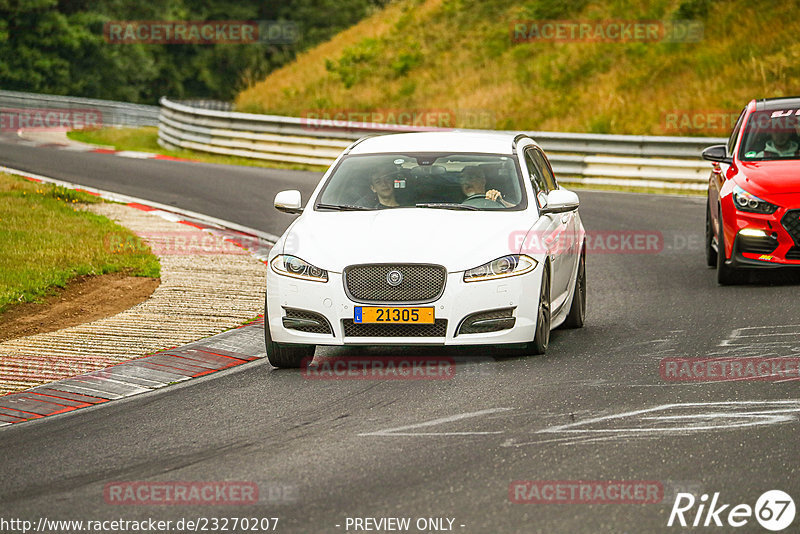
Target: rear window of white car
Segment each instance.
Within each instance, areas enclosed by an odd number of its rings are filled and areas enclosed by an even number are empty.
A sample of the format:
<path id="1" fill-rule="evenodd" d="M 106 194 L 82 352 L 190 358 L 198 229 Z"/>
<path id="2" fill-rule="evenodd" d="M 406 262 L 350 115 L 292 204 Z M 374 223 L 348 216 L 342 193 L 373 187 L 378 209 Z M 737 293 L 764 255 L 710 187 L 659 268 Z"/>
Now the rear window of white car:
<path id="1" fill-rule="evenodd" d="M 513 156 L 485 154 L 400 154 L 354 155 L 344 157 L 332 173 L 317 200 L 317 210 L 339 206 L 366 209 L 382 209 L 398 207 L 434 207 L 439 205 L 456 208 L 461 205 L 480 210 L 505 210 L 524 209 L 526 201 L 519 170 Z"/>

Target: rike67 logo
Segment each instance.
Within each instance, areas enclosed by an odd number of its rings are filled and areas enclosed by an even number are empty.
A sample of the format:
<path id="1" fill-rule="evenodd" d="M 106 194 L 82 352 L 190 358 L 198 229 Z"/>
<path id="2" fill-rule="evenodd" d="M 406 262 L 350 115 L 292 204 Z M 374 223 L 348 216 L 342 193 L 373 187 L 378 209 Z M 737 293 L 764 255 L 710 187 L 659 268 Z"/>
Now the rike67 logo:
<path id="1" fill-rule="evenodd" d="M 763 493 L 757 500 L 754 507 L 747 504 L 730 505 L 721 503 L 719 492 L 715 492 L 709 502 L 709 494 L 702 494 L 698 500 L 692 493 L 677 493 L 668 521 L 666 526 L 696 527 L 701 526 L 705 527 L 714 526 L 740 527 L 746 525 L 753 517 L 765 529 L 777 532 L 785 529 L 791 525 L 795 517 L 796 510 L 794 501 L 788 494 L 780 490 L 771 490 Z"/>

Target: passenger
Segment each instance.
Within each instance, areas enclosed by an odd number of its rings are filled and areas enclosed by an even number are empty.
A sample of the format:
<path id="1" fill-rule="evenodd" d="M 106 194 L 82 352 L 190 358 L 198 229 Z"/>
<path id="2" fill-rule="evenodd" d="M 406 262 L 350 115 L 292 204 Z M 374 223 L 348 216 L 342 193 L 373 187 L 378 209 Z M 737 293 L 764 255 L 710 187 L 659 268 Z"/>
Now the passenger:
<path id="1" fill-rule="evenodd" d="M 512 207 L 516 205 L 506 201 L 502 198 L 502 194 L 497 190 L 493 189 L 486 191 L 486 178 L 483 170 L 478 167 L 467 167 L 461 172 L 460 182 L 462 191 L 467 198 L 477 195 L 484 195 L 487 200 L 495 201 L 500 203 L 505 207 Z"/>

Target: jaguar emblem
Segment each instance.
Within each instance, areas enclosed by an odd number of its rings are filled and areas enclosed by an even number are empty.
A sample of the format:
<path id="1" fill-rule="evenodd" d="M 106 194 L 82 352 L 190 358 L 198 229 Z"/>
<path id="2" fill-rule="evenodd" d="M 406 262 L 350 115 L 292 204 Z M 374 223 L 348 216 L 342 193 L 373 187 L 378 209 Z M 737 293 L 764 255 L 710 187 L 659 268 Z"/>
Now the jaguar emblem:
<path id="1" fill-rule="evenodd" d="M 403 275 L 400 271 L 395 269 L 388 272 L 386 278 L 387 283 L 391 286 L 394 287 L 398 286 L 402 283 L 403 279 Z"/>

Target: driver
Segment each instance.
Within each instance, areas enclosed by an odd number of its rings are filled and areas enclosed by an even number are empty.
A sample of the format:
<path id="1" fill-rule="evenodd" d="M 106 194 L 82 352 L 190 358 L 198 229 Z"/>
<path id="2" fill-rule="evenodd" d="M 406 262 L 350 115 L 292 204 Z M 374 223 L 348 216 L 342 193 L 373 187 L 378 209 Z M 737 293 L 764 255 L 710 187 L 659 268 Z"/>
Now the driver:
<path id="1" fill-rule="evenodd" d="M 380 167 L 372 172 L 369 179 L 370 190 L 375 194 L 373 207 L 377 208 L 386 207 L 397 207 L 399 204 L 395 197 L 394 180 L 398 173 L 396 168 L 392 165 L 386 165 Z"/>
<path id="2" fill-rule="evenodd" d="M 757 153 L 755 157 L 762 158 L 766 157 L 775 158 L 790 157 L 800 155 L 800 147 L 797 142 L 791 140 L 791 131 L 787 126 L 787 122 L 791 119 L 788 117 L 782 117 L 778 118 L 772 118 L 771 125 L 770 139 L 765 144 L 764 150 Z M 796 122 L 793 128 L 797 128 Z"/>
<path id="3" fill-rule="evenodd" d="M 461 172 L 460 181 L 462 191 L 467 198 L 476 195 L 484 195 L 487 200 L 495 201 L 500 203 L 505 207 L 511 207 L 515 206 L 502 198 L 502 194 L 497 190 L 493 189 L 486 191 L 486 178 L 482 169 L 473 166 L 467 167 Z"/>

